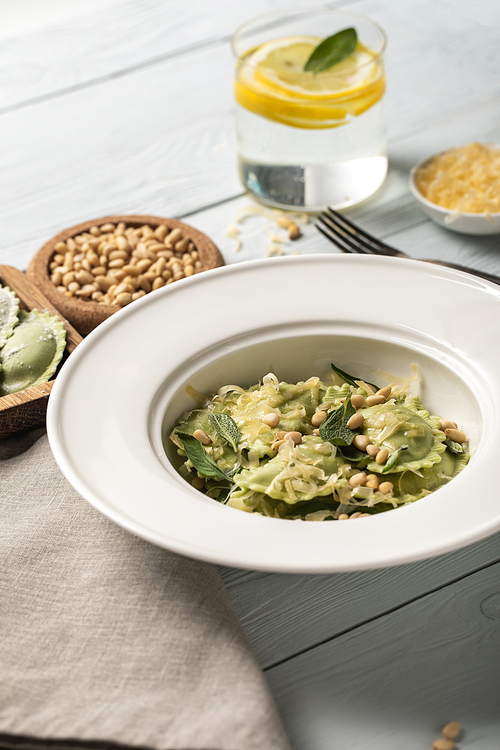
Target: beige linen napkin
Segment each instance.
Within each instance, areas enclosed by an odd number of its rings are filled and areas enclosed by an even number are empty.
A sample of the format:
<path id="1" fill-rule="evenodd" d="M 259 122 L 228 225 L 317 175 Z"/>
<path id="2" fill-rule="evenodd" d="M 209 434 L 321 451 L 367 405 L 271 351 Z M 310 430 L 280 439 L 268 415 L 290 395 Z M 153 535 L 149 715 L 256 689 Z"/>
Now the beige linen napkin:
<path id="1" fill-rule="evenodd" d="M 289 747 L 265 679 L 250 649 L 216 568 L 160 549 L 118 528 L 78 496 L 55 466 L 43 429 L 0 442 L 0 748 L 100 748 L 115 744 L 161 750 L 285 750 Z"/>

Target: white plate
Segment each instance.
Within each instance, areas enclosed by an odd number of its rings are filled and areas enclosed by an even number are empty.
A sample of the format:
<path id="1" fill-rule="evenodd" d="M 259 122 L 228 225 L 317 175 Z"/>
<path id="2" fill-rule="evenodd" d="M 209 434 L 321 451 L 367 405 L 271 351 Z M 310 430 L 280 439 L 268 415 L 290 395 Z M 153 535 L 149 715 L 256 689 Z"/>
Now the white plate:
<path id="1" fill-rule="evenodd" d="M 333 572 L 389 566 L 432 556 L 467 545 L 500 529 L 500 505 L 497 474 L 500 435 L 498 374 L 500 370 L 500 288 L 478 278 L 423 262 L 367 256 L 319 255 L 269 259 L 224 267 L 178 282 L 145 297 L 111 317 L 88 336 L 67 361 L 55 383 L 50 400 L 47 419 L 50 444 L 60 468 L 80 495 L 119 525 L 152 542 L 185 555 L 230 566 L 285 572 Z M 330 362 L 370 379 L 377 367 L 399 376 L 410 374 L 410 362 L 416 362 L 423 377 L 420 391 L 425 407 L 460 424 L 477 448 L 468 467 L 448 485 L 410 506 L 350 522 L 306 522 L 267 518 L 222 506 L 192 488 L 176 471 L 163 449 L 162 431 L 167 434 L 183 411 L 196 405 L 185 389 L 188 384 L 204 392 L 233 382 L 249 385 L 273 369 L 280 379 L 291 381 L 328 373 Z"/>

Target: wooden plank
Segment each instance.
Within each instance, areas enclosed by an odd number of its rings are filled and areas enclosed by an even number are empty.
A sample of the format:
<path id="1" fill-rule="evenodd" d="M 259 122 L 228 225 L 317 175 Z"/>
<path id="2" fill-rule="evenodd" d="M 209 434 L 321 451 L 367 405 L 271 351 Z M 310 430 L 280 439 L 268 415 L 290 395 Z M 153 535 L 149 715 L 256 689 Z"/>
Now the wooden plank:
<path id="1" fill-rule="evenodd" d="M 428 560 L 387 569 L 334 575 L 291 575 L 221 569 L 221 574 L 246 633 L 262 666 L 266 667 L 358 626 L 369 619 L 382 616 L 387 612 L 425 595 L 431 590 L 445 586 L 470 572 L 500 560 L 500 534 L 458 551 Z"/>
<path id="2" fill-rule="evenodd" d="M 4 210 L 3 244 L 0 259 L 24 267 L 41 244 L 64 227 L 108 213 L 151 213 L 177 217 L 241 194 L 236 167 L 230 52 L 225 45 L 196 51 L 94 86 L 0 117 L 0 159 L 4 167 L 0 176 L 0 196 Z M 385 230 L 422 220 L 420 210 L 415 207 L 406 184 L 408 167 L 434 149 L 433 131 L 439 127 L 440 137 L 450 139 L 449 107 L 445 89 L 435 88 L 436 69 L 448 65 L 448 48 L 440 48 L 441 59 L 426 64 L 426 41 L 422 39 L 413 56 L 389 63 L 400 72 L 389 89 L 390 119 L 393 123 L 390 147 L 391 177 L 378 196 L 359 207 L 353 215 L 367 217 L 369 230 L 374 226 Z M 464 82 L 468 110 L 454 126 L 465 140 L 483 137 L 495 129 L 499 114 L 499 101 L 479 106 L 483 100 L 482 89 L 467 81 L 481 72 L 473 65 Z M 408 110 L 402 118 L 394 114 L 417 68 L 433 92 L 428 107 L 418 112 L 419 133 L 412 133 L 409 150 L 405 152 L 405 134 L 414 130 L 415 116 Z M 361 9 L 394 14 L 386 19 L 396 37 L 397 13 L 392 4 L 378 5 L 368 0 L 355 5 Z M 483 41 L 480 31 L 470 31 L 478 52 L 474 59 L 483 57 Z M 402 27 L 399 47 L 407 36 L 413 40 L 409 27 Z M 460 69 L 455 68 L 456 84 L 462 86 Z M 459 46 L 463 40 L 460 34 L 450 44 Z"/>
<path id="3" fill-rule="evenodd" d="M 460 721 L 466 731 L 458 747 L 491 750 L 497 747 L 500 725 L 500 564 L 496 564 L 388 615 L 317 647 L 268 671 L 267 675 L 294 750 L 331 750 L 336 747 L 354 750 L 418 750 L 429 748 L 447 722 Z"/>
<path id="4" fill-rule="evenodd" d="M 209 13 L 205 0 L 171 0 L 167 3 L 162 0 L 130 0 L 126 2 L 109 3 L 101 8 L 83 9 L 76 15 L 25 34 L 3 39 L 0 48 L 0 70 L 9 71 L 2 78 L 0 93 L 0 110 L 22 105 L 28 101 L 56 95 L 146 66 L 150 66 L 176 55 L 189 55 L 196 46 L 226 43 L 238 26 L 253 16 L 289 6 L 288 0 L 255 0 L 251 7 L 233 0 L 211 0 Z M 317 5 L 316 0 L 303 0 L 302 6 Z M 348 5 L 350 0 L 338 1 L 329 5 Z"/>

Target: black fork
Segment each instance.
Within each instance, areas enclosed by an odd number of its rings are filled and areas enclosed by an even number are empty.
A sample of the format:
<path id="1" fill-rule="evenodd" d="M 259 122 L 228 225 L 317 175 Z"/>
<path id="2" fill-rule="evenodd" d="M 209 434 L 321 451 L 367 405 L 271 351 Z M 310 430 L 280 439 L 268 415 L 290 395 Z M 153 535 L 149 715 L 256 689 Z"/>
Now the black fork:
<path id="1" fill-rule="evenodd" d="M 411 258 L 407 254 L 381 241 L 359 227 L 344 216 L 330 208 L 328 208 L 319 215 L 315 223 L 318 230 L 345 253 L 367 254 L 406 258 Z M 431 259 L 423 259 L 427 262 L 448 267 L 477 276 L 494 283 L 500 284 L 500 277 L 468 267 L 453 263 Z"/>

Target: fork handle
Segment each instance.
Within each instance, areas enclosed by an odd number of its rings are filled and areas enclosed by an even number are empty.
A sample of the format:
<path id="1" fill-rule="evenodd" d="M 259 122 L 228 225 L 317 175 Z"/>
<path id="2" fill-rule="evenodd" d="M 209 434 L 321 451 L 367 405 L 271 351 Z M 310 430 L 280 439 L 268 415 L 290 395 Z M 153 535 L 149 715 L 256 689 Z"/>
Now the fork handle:
<path id="1" fill-rule="evenodd" d="M 473 269 L 469 267 L 465 267 L 458 264 L 447 262 L 430 259 L 423 259 L 427 262 L 451 268 L 471 274 L 482 278 L 486 280 L 496 284 L 500 284 L 500 277 L 479 270 Z"/>

